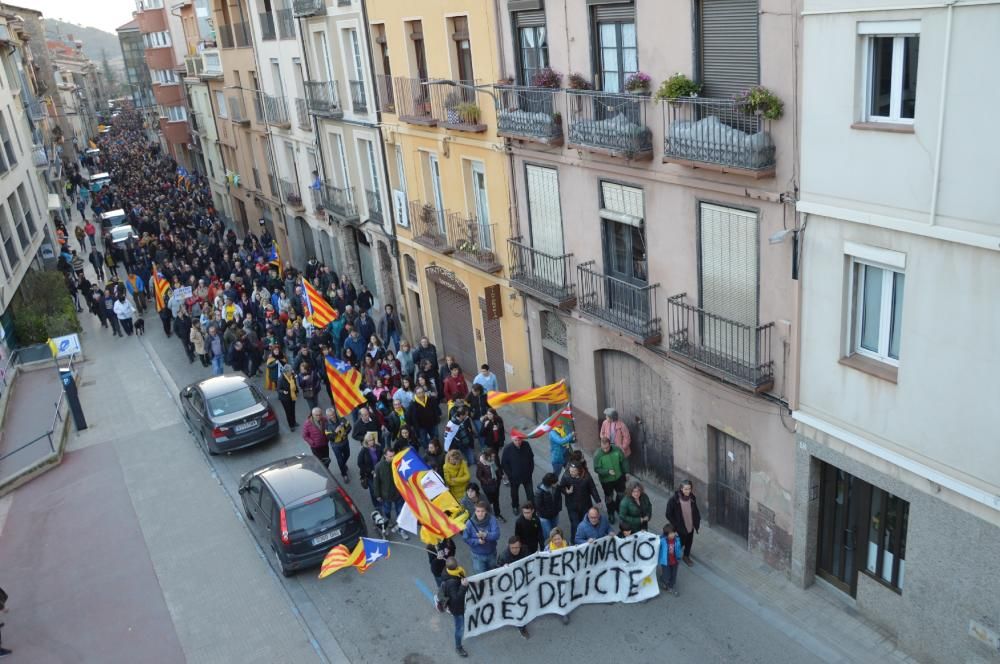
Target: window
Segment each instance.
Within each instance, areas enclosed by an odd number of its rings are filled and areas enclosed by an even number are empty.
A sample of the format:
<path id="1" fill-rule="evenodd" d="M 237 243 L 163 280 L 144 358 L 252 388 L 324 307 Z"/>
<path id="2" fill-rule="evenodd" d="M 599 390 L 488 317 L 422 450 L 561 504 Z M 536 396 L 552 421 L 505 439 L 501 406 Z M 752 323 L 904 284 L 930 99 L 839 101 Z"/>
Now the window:
<path id="1" fill-rule="evenodd" d="M 632 5 L 595 6 L 596 35 L 598 40 L 597 47 L 598 82 L 601 90 L 608 92 L 623 92 L 626 78 L 638 70 L 636 31 Z"/>
<path id="2" fill-rule="evenodd" d="M 647 282 L 648 277 L 646 244 L 644 234 L 644 210 L 643 193 L 641 189 L 610 182 L 601 182 L 601 208 L 600 212 L 603 222 L 603 229 L 606 273 L 617 278 L 643 285 Z"/>
<path id="3" fill-rule="evenodd" d="M 698 0 L 698 59 L 699 79 L 703 86 L 701 95 L 708 98 L 729 99 L 746 89 L 759 83 L 759 9 L 758 0 Z"/>
<path id="4" fill-rule="evenodd" d="M 10 168 L 16 165 L 17 161 L 7 123 L 6 118 L 0 115 L 0 140 L 2 140 L 3 150 L 6 161 Z"/>
<path id="5" fill-rule="evenodd" d="M 406 270 L 407 282 L 417 285 L 418 281 L 417 269 L 415 261 L 411 255 L 404 255 L 404 262 Z"/>
<path id="6" fill-rule="evenodd" d="M 11 194 L 7 200 L 7 204 L 13 219 L 15 228 L 20 244 L 22 251 L 26 251 L 30 244 L 30 239 L 27 233 L 24 223 L 24 216 L 21 211 L 19 202 L 17 200 L 15 194 Z"/>
<path id="7" fill-rule="evenodd" d="M 153 82 L 162 85 L 167 85 L 178 84 L 180 81 L 175 71 L 171 70 L 159 70 L 155 69 L 151 70 Z"/>
<path id="8" fill-rule="evenodd" d="M 30 237 L 35 235 L 37 230 L 32 212 L 31 201 L 23 184 L 20 184 L 17 190 L 18 198 L 19 198 L 27 232 Z"/>
<path id="9" fill-rule="evenodd" d="M 531 86 L 535 75 L 540 70 L 549 66 L 547 39 L 544 11 L 517 12 L 514 16 L 514 21 L 517 43 L 516 47 L 518 60 L 518 84 Z"/>
<path id="10" fill-rule="evenodd" d="M 458 79 L 462 81 L 474 82 L 474 78 L 470 38 L 468 27 L 468 18 L 464 16 L 451 18 L 452 28 L 452 39 L 455 44 L 455 51 L 457 62 L 457 71 Z"/>
<path id="11" fill-rule="evenodd" d="M 166 108 L 168 121 L 173 122 L 178 122 L 185 121 L 187 118 L 186 108 L 182 106 L 171 106 Z"/>
<path id="12" fill-rule="evenodd" d="M 361 138 L 361 141 L 366 159 L 366 164 L 368 172 L 367 177 L 370 189 L 375 195 L 376 199 L 381 199 L 381 192 L 378 174 L 378 163 L 376 159 L 376 153 L 373 141 Z"/>
<path id="13" fill-rule="evenodd" d="M 158 32 L 154 32 L 143 34 L 143 40 L 145 48 L 154 48 L 167 47 L 171 46 L 170 34 L 166 31 L 162 31 Z"/>
<path id="14" fill-rule="evenodd" d="M 226 100 L 223 91 L 216 90 L 215 92 L 217 112 L 218 117 L 223 119 L 227 119 Z"/>
<path id="15" fill-rule="evenodd" d="M 485 168 L 481 162 L 472 162 L 470 166 L 472 193 L 475 215 L 478 225 L 479 245 L 483 250 L 493 250 L 491 232 Z"/>
<path id="16" fill-rule="evenodd" d="M 525 166 L 526 178 L 526 189 L 529 215 L 530 243 L 533 248 L 552 256 L 561 256 L 564 252 L 559 185 L 557 169 L 532 165 Z"/>
<path id="17" fill-rule="evenodd" d="M 906 541 L 909 503 L 881 489 L 872 486 L 870 504 L 867 555 L 865 570 L 872 576 L 898 590 L 902 590 L 904 579 Z"/>
<path id="18" fill-rule="evenodd" d="M 702 202 L 699 207 L 700 306 L 708 313 L 743 325 L 756 326 L 758 322 L 758 217 L 756 213 Z"/>
<path id="19" fill-rule="evenodd" d="M 916 81 L 919 40 L 919 21 L 891 21 L 887 22 L 863 22 L 859 24 L 859 32 L 866 40 L 866 51 L 865 120 L 875 122 L 911 123 L 915 117 Z"/>
<path id="20" fill-rule="evenodd" d="M 2 240 L 9 266 L 13 271 L 17 267 L 20 257 L 15 246 L 13 235 L 10 225 L 9 217 L 6 209 L 0 206 L 0 240 Z"/>
<path id="21" fill-rule="evenodd" d="M 409 21 L 407 24 L 409 28 L 408 32 L 413 46 L 413 63 L 416 69 L 417 77 L 422 81 L 428 79 L 428 75 L 423 34 L 421 21 Z"/>
<path id="22" fill-rule="evenodd" d="M 901 318 L 905 277 L 903 273 L 886 267 L 874 265 L 853 259 L 854 301 L 854 339 L 852 351 L 893 365 L 898 365 L 901 333 Z"/>

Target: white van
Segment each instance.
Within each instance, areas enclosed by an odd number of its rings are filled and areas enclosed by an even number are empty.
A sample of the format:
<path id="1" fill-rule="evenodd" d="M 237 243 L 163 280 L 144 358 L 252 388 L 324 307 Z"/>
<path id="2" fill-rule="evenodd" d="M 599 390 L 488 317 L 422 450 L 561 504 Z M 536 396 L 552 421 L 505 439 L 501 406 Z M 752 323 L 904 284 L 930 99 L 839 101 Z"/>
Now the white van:
<path id="1" fill-rule="evenodd" d="M 111 178 L 109 174 L 105 172 L 101 173 L 91 174 L 89 178 L 89 187 L 91 191 L 95 193 L 99 191 L 110 183 Z"/>
<path id="2" fill-rule="evenodd" d="M 121 209 L 116 209 L 111 211 L 101 214 L 101 224 L 103 229 L 108 229 L 120 226 L 126 222 L 126 213 Z"/>

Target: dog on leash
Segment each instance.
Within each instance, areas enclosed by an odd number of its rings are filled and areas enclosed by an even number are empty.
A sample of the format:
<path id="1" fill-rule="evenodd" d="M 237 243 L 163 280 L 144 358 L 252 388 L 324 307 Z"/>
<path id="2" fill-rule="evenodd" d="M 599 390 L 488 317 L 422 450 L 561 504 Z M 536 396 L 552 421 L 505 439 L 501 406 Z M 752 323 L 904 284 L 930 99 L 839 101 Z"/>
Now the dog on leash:
<path id="1" fill-rule="evenodd" d="M 139 316 L 134 322 L 134 328 L 136 336 L 140 336 L 144 335 L 145 322 L 143 318 Z"/>

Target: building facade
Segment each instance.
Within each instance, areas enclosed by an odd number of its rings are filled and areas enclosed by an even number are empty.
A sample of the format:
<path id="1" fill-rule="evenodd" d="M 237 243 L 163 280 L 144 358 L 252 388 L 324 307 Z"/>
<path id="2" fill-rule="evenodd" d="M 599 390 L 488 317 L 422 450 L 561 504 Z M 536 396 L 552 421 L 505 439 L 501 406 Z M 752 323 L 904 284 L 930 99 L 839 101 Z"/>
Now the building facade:
<path id="1" fill-rule="evenodd" d="M 50 54 L 56 86 L 53 94 L 58 96 L 64 122 L 64 138 L 75 148 L 84 149 L 97 132 L 98 113 L 107 108 L 107 100 L 97 68 L 82 52 L 82 42 L 74 41 L 70 35 L 68 41 L 48 40 L 47 47 Z"/>
<path id="2" fill-rule="evenodd" d="M 1000 596 L 995 568 L 1000 544 L 1000 448 L 997 444 L 995 409 L 1000 393 L 995 376 L 1000 366 L 995 340 L 1000 318 L 996 292 L 1000 277 L 1000 192 L 995 184 L 996 167 L 984 161 L 1000 143 L 997 132 L 983 130 L 983 110 L 999 99 L 996 88 L 981 86 L 981 65 L 1000 55 L 993 33 L 1000 22 L 1000 7 L 957 3 L 917 10 L 882 1 L 851 5 L 850 11 L 807 0 L 804 15 L 802 161 L 803 271 L 801 373 L 797 444 L 795 538 L 792 577 L 805 586 L 820 578 L 870 618 L 888 628 L 918 661 L 996 661 L 1000 639 Z"/>
<path id="3" fill-rule="evenodd" d="M 508 0 L 501 3 L 503 85 L 497 85 L 497 125 L 512 149 L 517 232 L 509 242 L 512 282 L 522 293 L 535 384 L 566 377 L 571 385 L 579 439 L 593 448 L 604 409 L 615 408 L 631 433 L 633 473 L 669 486 L 691 479 L 708 518 L 778 568 L 787 568 L 791 554 L 794 472 L 794 428 L 788 409 L 796 390 L 796 283 L 792 263 L 797 169 L 794 25 L 796 2 L 781 2 L 760 14 L 756 0 L 700 0 L 689 5 L 651 1 Z M 772 120 L 735 101 L 733 96 L 762 84 L 785 103 L 783 115 Z M 690 86 L 669 102 L 655 98 L 660 86 L 680 71 Z"/>
<path id="4" fill-rule="evenodd" d="M 426 335 L 435 341 L 440 355 L 452 355 L 468 377 L 474 375 L 480 364 L 489 364 L 502 389 L 521 389 L 531 387 L 530 357 L 524 338 L 526 309 L 510 286 L 506 244 L 511 234 L 512 204 L 510 166 L 503 139 L 499 139 L 491 86 L 504 68 L 497 57 L 498 26 L 494 12 L 477 11 L 470 4 L 435 0 L 412 6 L 381 0 L 366 3 L 380 100 L 406 304 L 411 340 Z"/>
<path id="5" fill-rule="evenodd" d="M 145 44 L 137 20 L 133 20 L 117 28 L 120 47 L 123 56 L 125 77 L 133 107 L 141 113 L 148 128 L 150 140 L 157 141 L 159 130 L 159 113 L 153 93 L 152 81 L 145 57 Z"/>
<path id="6" fill-rule="evenodd" d="M 321 158 L 315 179 L 311 180 L 308 206 L 316 212 L 305 223 L 295 220 L 304 249 L 333 266 L 340 273 L 346 273 L 355 284 L 364 283 L 375 296 L 377 310 L 387 303 L 398 304 L 399 287 L 389 186 L 387 181 L 378 94 L 372 72 L 371 53 L 362 5 L 358 0 L 331 2 L 294 2 L 293 11 L 299 22 L 301 39 L 300 56 L 283 70 L 289 72 L 284 79 L 289 98 L 294 92 L 296 125 L 309 126 Z M 310 226 L 317 234 L 313 246 L 308 243 Z M 283 151 L 291 158 L 287 140 Z"/>

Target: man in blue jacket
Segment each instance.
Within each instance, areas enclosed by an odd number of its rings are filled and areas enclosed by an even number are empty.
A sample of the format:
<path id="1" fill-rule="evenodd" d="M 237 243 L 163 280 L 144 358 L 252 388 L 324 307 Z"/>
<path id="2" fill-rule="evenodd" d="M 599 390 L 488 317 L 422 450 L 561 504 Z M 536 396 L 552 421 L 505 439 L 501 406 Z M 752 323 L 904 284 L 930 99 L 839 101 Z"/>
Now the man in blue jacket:
<path id="1" fill-rule="evenodd" d="M 591 542 L 606 536 L 610 533 L 610 526 L 607 518 L 595 507 L 591 507 L 586 516 L 577 527 L 574 544 L 581 544 Z"/>
<path id="2" fill-rule="evenodd" d="M 489 511 L 489 504 L 481 500 L 476 506 L 473 514 L 467 522 L 462 537 L 469 546 L 473 560 L 473 573 L 478 574 L 491 570 L 495 567 L 497 544 L 500 537 L 500 530 L 497 520 Z"/>

